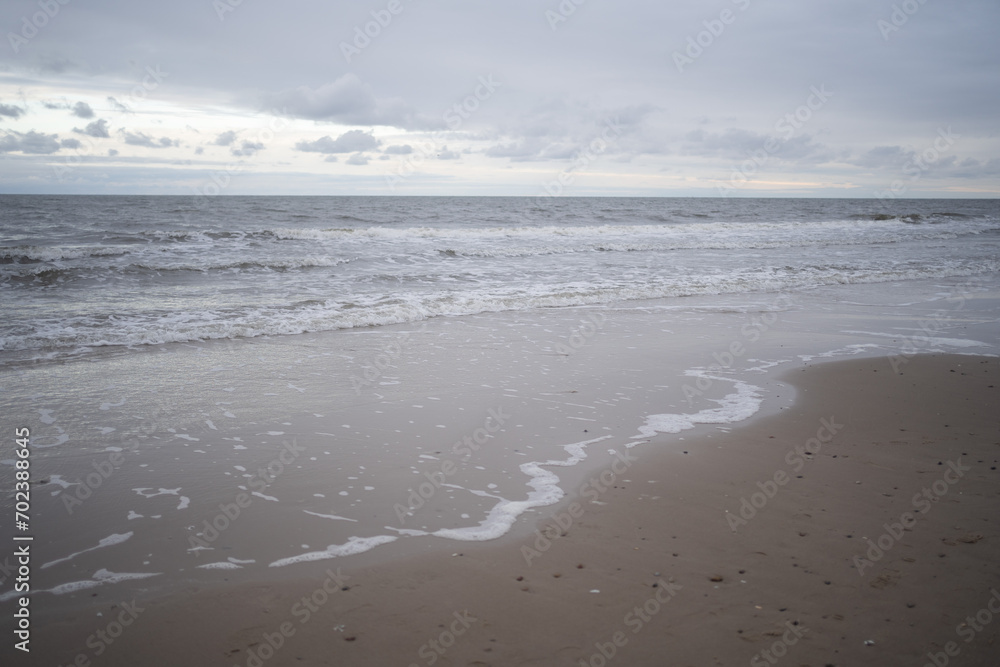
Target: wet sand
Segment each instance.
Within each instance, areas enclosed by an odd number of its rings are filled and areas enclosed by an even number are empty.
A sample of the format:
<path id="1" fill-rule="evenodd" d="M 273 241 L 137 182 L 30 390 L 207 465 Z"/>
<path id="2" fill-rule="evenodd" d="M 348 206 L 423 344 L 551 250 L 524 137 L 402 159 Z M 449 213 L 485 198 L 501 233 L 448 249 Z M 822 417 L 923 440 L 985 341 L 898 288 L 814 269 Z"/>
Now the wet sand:
<path id="1" fill-rule="evenodd" d="M 94 610 L 70 617 L 46 616 L 35 629 L 31 658 L 13 664 L 66 664 L 125 665 L 664 665 L 924 665 L 934 657 L 938 664 L 991 665 L 1000 651 L 1000 470 L 1000 423 L 997 418 L 998 359 L 950 354 L 907 357 L 896 373 L 886 357 L 797 366 L 783 376 L 799 390 L 795 406 L 776 414 L 694 436 L 660 436 L 594 474 L 560 503 L 537 511 L 537 534 L 515 533 L 490 542 L 451 543 L 415 557 L 348 569 L 337 558 L 300 566 L 301 578 L 203 588 L 123 606 L 113 590 L 73 594 L 93 598 Z"/>

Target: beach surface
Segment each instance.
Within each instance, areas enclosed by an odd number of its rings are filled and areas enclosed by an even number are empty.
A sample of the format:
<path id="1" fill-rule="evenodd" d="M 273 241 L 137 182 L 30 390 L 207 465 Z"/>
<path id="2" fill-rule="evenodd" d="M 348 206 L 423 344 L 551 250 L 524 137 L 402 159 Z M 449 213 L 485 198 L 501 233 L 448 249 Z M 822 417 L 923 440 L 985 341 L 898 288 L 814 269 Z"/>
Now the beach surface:
<path id="1" fill-rule="evenodd" d="M 0 330 L 0 407 L 8 434 L 0 449 L 0 601 L 1 663 L 34 665 L 271 664 L 778 664 L 912 664 L 937 651 L 952 661 L 991 651 L 995 551 L 996 457 L 994 372 L 1000 350 L 999 220 L 993 200 L 876 202 L 855 200 L 691 200 L 559 198 L 542 207 L 524 198 L 220 198 L 206 212 L 177 197 L 11 198 L 1 281 L 10 316 Z M 10 625 L 30 606 L 31 654 L 17 651 Z"/>
<path id="2" fill-rule="evenodd" d="M 433 543 L 424 552 L 370 563 L 335 559 L 301 564 L 280 579 L 194 585 L 167 595 L 123 599 L 113 587 L 71 594 L 87 603 L 86 612 L 51 611 L 37 622 L 29 664 L 366 665 L 853 665 L 994 664 L 1000 648 L 1000 512 L 1000 426 L 997 419 L 998 358 L 944 353 L 787 364 L 778 380 L 796 388 L 796 402 L 730 427 L 704 427 L 685 436 L 656 434 L 649 444 L 606 458 L 556 504 L 540 508 L 527 528 L 492 541 Z"/>

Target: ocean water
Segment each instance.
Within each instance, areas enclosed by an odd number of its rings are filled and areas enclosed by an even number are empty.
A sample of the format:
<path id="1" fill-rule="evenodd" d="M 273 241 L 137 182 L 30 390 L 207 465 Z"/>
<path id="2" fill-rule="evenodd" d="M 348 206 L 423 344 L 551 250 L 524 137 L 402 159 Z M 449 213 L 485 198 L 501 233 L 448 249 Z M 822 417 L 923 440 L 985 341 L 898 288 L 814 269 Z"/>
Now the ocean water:
<path id="1" fill-rule="evenodd" d="M 530 536 L 536 524 L 596 473 L 657 446 L 688 448 L 688 437 L 793 407 L 793 393 L 776 374 L 819 360 L 884 355 L 889 373 L 920 352 L 1000 355 L 1000 204 L 995 200 L 774 200 L 770 199 L 254 198 L 0 196 L 0 407 L 4 428 L 32 430 L 32 529 L 40 561 L 31 580 L 45 610 L 86 603 L 94 587 L 167 592 L 189 584 L 302 576 L 308 569 L 427 547 L 453 549 L 464 542 Z M 14 458 L 0 448 L 0 514 L 13 517 Z M 0 552 L 0 605 L 12 601 L 13 591 Z M 9 544 L 13 528 L 3 522 L 0 537 Z"/>
<path id="2" fill-rule="evenodd" d="M 885 204 L 865 200 L 739 199 L 528 198 L 228 197 L 224 198 L 0 196 L 0 297 L 5 315 L 0 327 L 0 364 L 84 355 L 96 348 L 304 333 L 420 321 L 433 317 L 649 299 L 798 290 L 820 286 L 985 275 L 1000 270 L 1000 204 L 995 200 L 900 200 Z"/>

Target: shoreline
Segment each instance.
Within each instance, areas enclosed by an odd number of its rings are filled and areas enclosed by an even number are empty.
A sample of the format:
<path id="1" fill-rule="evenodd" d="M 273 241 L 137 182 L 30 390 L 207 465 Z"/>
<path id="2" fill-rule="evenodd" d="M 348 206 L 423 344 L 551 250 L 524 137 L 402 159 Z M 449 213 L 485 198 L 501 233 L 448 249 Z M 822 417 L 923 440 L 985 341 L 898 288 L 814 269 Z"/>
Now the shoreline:
<path id="1" fill-rule="evenodd" d="M 431 654 L 457 664 L 564 664 L 615 659 L 624 664 L 738 664 L 774 647 L 789 654 L 788 664 L 914 664 L 955 640 L 964 656 L 990 656 L 1000 623 L 985 627 L 967 644 L 953 630 L 961 619 L 985 606 L 1000 577 L 989 569 L 1000 554 L 996 515 L 1000 433 L 992 419 L 999 362 L 996 358 L 936 354 L 912 356 L 895 376 L 885 356 L 838 361 L 785 371 L 778 379 L 794 384 L 799 395 L 793 408 L 681 440 L 671 435 L 673 446 L 631 449 L 636 462 L 618 465 L 591 496 L 568 496 L 539 512 L 532 540 L 509 534 L 495 541 L 451 544 L 402 561 L 387 561 L 338 574 L 338 558 L 307 566 L 313 577 L 213 587 L 146 602 L 135 623 L 147 630 L 125 632 L 101 658 L 101 664 L 134 664 L 153 654 L 205 665 L 246 665 L 278 643 L 264 664 L 430 664 Z M 108 605 L 102 618 L 52 619 L 37 631 L 40 653 L 58 665 L 87 650 L 86 640 L 115 610 Z M 934 499 L 924 515 L 910 500 L 927 483 Z M 908 511 L 916 517 L 910 530 L 883 536 Z M 63 640 L 49 643 L 56 627 Z M 812 456 L 795 447 L 808 442 Z M 317 607 L 302 606 L 303 595 Z"/>

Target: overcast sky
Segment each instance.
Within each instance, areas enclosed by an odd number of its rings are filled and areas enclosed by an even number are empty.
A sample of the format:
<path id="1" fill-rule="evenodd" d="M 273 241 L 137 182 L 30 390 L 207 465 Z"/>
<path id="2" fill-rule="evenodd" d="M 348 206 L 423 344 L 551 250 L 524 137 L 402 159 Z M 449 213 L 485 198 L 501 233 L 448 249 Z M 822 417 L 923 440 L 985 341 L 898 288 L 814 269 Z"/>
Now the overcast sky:
<path id="1" fill-rule="evenodd" d="M 1000 189 L 1000 4 L 995 0 L 842 0 L 817 3 L 774 0 L 504 0 L 367 0 L 361 1 L 277 0 L 1 0 L 0 25 L 0 193 L 605 195 L 908 197 L 997 197 Z"/>

